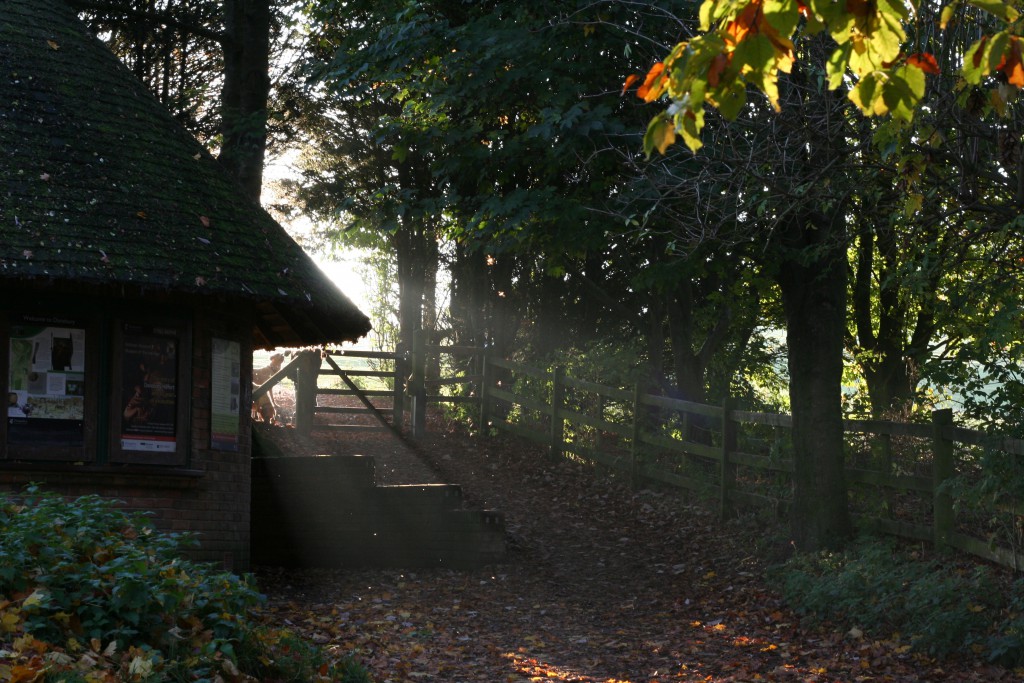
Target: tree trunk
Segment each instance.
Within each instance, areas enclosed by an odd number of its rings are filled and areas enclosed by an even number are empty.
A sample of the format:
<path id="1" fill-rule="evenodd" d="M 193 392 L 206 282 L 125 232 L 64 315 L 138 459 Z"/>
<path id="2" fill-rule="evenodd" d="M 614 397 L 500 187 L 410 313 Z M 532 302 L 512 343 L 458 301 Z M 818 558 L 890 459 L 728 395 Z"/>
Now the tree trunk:
<path id="1" fill-rule="evenodd" d="M 532 298 L 531 308 L 533 312 L 534 327 L 531 331 L 531 344 L 534 356 L 544 359 L 552 358 L 557 350 L 564 348 L 570 343 L 576 344 L 585 343 L 578 334 L 578 330 L 573 330 L 571 326 L 573 321 L 569 319 L 564 302 L 566 291 L 564 276 L 552 276 L 540 271 L 535 277 L 539 280 Z"/>
<path id="2" fill-rule="evenodd" d="M 417 234 L 420 229 L 410 224 L 415 221 L 409 221 L 410 225 L 405 225 L 397 230 L 394 237 L 399 291 L 399 348 L 412 349 L 413 335 L 416 330 L 422 329 L 423 318 L 424 267 L 422 256 L 417 248 Z"/>
<path id="3" fill-rule="evenodd" d="M 443 341 L 438 322 L 437 279 L 439 267 L 439 249 L 434 230 L 430 230 L 428 234 L 423 236 L 424 260 L 423 321 L 424 328 L 427 332 L 428 343 L 432 345 L 440 345 Z M 440 378 L 441 371 L 440 354 L 429 354 L 426 369 L 426 379 L 435 380 Z"/>
<path id="4" fill-rule="evenodd" d="M 694 333 L 697 325 L 693 309 L 695 293 L 691 281 L 685 280 L 677 286 L 676 290 L 667 292 L 665 296 L 671 346 L 675 384 L 681 398 L 686 401 L 703 403 L 706 396 L 705 376 L 706 366 L 700 355 L 694 351 Z"/>
<path id="5" fill-rule="evenodd" d="M 222 92 L 222 141 L 219 159 L 240 182 L 247 195 L 259 203 L 261 192 L 267 137 L 267 105 L 270 89 L 269 66 L 271 12 L 270 0 L 224 0 L 225 29 L 224 48 L 224 84 Z"/>
<path id="6" fill-rule="evenodd" d="M 472 346 L 484 346 L 485 334 L 483 318 L 484 302 L 487 284 L 486 267 L 486 258 L 478 249 L 461 244 L 455 244 L 455 259 L 450 267 L 451 285 L 451 297 L 450 310 L 453 340 L 457 345 Z"/>
<path id="7" fill-rule="evenodd" d="M 845 326 L 846 274 L 845 252 L 829 225 L 796 227 L 798 241 L 804 246 L 793 250 L 779 266 L 778 279 L 782 295 L 787 331 L 794 469 L 793 484 L 792 537 L 798 549 L 809 550 L 841 546 L 850 536 L 852 527 L 849 515 L 845 477 L 841 399 L 841 381 L 843 366 L 843 342 Z"/>
<path id="8" fill-rule="evenodd" d="M 919 365 L 925 361 L 928 354 L 928 343 L 934 333 L 933 311 L 938 284 L 935 276 L 929 273 L 930 287 L 923 287 L 917 292 L 909 291 L 899 274 L 905 266 L 900 263 L 897 237 L 891 227 L 870 219 L 874 212 L 868 212 L 867 216 L 861 216 L 852 302 L 856 336 L 851 340 L 851 349 L 859 358 L 865 379 L 873 418 L 892 418 L 903 413 L 913 402 L 919 377 Z M 915 319 L 911 313 L 911 300 L 915 300 L 920 310 Z M 935 239 L 930 234 L 925 233 L 925 239 Z"/>

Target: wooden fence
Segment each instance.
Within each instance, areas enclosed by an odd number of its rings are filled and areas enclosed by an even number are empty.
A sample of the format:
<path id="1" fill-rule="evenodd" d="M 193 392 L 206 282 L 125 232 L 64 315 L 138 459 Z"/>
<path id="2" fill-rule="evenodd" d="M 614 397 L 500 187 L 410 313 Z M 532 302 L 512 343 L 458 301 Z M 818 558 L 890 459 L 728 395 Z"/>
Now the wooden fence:
<path id="1" fill-rule="evenodd" d="M 560 367 L 545 371 L 516 362 L 485 357 L 480 388 L 480 423 L 544 445 L 554 457 L 568 457 L 588 462 L 629 479 L 636 486 L 654 484 L 689 490 L 714 501 L 723 517 L 732 515 L 740 507 L 782 511 L 788 506 L 793 462 L 789 456 L 791 419 L 788 415 L 739 410 L 730 400 L 717 407 L 649 394 L 639 384 L 630 391 L 572 378 Z M 848 448 L 846 474 L 855 515 L 861 523 L 887 534 L 957 549 L 1012 568 L 1023 568 L 1021 524 L 1024 506 L 1000 503 L 985 511 L 953 509 L 957 484 L 980 476 L 979 459 L 984 450 L 997 450 L 1015 458 L 1024 456 L 1024 440 L 996 437 L 954 425 L 951 410 L 937 410 L 928 425 L 868 420 L 844 420 Z M 1001 519 L 1005 528 L 993 529 L 993 517 Z"/>
<path id="2" fill-rule="evenodd" d="M 253 393 L 254 397 L 285 375 L 296 380 L 296 426 L 301 429 L 369 429 L 365 427 L 314 421 L 314 414 L 374 414 L 381 428 L 403 433 L 405 411 L 410 413 L 410 435 L 417 439 L 425 433 L 428 403 L 467 404 L 481 434 L 495 428 L 545 446 L 553 457 L 568 457 L 591 463 L 638 486 L 660 485 L 694 492 L 713 502 L 725 518 L 741 508 L 767 510 L 781 515 L 789 506 L 792 468 L 789 415 L 740 410 L 728 399 L 722 406 L 706 405 L 650 394 L 639 384 L 627 391 L 572 377 L 562 368 L 541 369 L 491 356 L 482 348 L 428 345 L 423 333 L 418 333 L 410 354 L 357 351 L 304 352 Z M 1024 442 L 955 426 L 951 410 L 938 410 L 928 424 L 862 420 L 844 420 L 848 449 L 845 475 L 851 489 L 851 505 L 859 522 L 890 535 L 958 549 L 1006 566 L 1024 569 L 1024 505 L 999 500 L 985 511 L 955 505 L 957 485 L 983 475 L 978 461 L 985 451 L 998 451 L 1013 458 L 1024 456 Z M 344 370 L 337 361 L 342 357 L 392 361 L 391 370 Z M 361 408 L 318 406 L 317 394 L 354 396 L 364 404 Z M 391 389 L 367 389 L 356 386 L 355 377 L 390 378 Z M 342 379 L 345 388 L 319 389 L 319 378 L 326 373 Z M 441 367 L 441 376 L 428 378 L 428 366 Z M 389 409 L 375 408 L 372 399 L 390 404 Z"/>

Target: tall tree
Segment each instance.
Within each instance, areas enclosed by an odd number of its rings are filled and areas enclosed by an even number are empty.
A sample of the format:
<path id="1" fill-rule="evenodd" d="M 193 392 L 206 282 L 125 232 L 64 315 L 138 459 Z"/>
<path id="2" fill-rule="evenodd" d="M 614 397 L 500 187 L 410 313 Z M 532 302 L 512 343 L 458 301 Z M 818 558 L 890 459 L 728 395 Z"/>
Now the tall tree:
<path id="1" fill-rule="evenodd" d="M 266 149 L 273 7 L 271 0 L 114 0 L 106 3 L 93 0 L 70 0 L 96 33 L 105 39 L 135 74 L 204 142 L 219 147 L 219 157 L 250 197 L 259 202 Z M 219 98 L 212 95 L 210 86 L 220 83 Z"/>
<path id="2" fill-rule="evenodd" d="M 224 56 L 224 83 L 221 95 L 222 136 L 219 159 L 241 183 L 246 193 L 258 202 L 261 196 L 267 139 L 268 102 L 270 90 L 271 0 L 224 0 L 224 34 L 221 42 Z"/>

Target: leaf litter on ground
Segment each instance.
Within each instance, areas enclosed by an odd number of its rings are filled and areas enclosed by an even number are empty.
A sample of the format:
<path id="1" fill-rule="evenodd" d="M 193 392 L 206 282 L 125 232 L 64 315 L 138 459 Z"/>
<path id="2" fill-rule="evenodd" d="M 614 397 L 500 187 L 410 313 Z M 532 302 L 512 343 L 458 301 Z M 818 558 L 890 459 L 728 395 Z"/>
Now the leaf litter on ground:
<path id="1" fill-rule="evenodd" d="M 417 681 L 480 683 L 555 681 L 586 683 L 667 683 L 675 681 L 1021 681 L 1021 674 L 969 658 L 941 661 L 930 659 L 890 634 L 872 634 L 837 624 L 806 625 L 786 606 L 766 578 L 767 558 L 786 549 L 773 530 L 748 517 L 722 524 L 706 506 L 688 503 L 676 494 L 631 488 L 580 463 L 550 460 L 542 450 L 507 437 L 474 438 L 458 426 L 434 418 L 429 434 L 416 446 L 417 455 L 447 481 L 461 485 L 470 504 L 502 511 L 507 519 L 507 561 L 477 570 L 424 569 L 402 570 L 258 568 L 259 585 L 268 596 L 267 615 L 342 657 L 351 654 L 368 667 L 378 683 Z M 337 437 L 320 437 L 314 452 L 347 452 Z"/>

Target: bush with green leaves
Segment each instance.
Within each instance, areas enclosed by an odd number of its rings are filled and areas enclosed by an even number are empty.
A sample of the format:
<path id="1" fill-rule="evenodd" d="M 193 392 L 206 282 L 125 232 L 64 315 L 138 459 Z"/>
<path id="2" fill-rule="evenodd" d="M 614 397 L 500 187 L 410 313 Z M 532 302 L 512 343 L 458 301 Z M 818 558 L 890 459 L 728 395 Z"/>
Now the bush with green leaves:
<path id="1" fill-rule="evenodd" d="M 1024 580 L 998 585 L 996 576 L 985 566 L 953 565 L 952 557 L 941 557 L 925 560 L 887 540 L 864 537 L 843 552 L 826 552 L 796 556 L 775 570 L 785 599 L 797 612 L 814 622 L 828 621 L 839 625 L 845 630 L 858 629 L 874 638 L 884 638 L 897 634 L 916 649 L 934 656 L 945 657 L 960 652 L 985 652 L 990 660 L 1009 665 L 1024 663 Z"/>
<path id="2" fill-rule="evenodd" d="M 358 664 L 347 662 L 329 664 L 318 650 L 286 632 L 266 627 L 255 616 L 264 599 L 249 576 L 240 576 L 182 558 L 182 550 L 195 543 L 189 535 L 158 532 L 146 516 L 126 512 L 112 500 L 90 495 L 71 500 L 33 486 L 16 496 L 0 495 L 0 646 L 8 661 L 0 657 L 0 672 L 39 665 L 47 680 L 73 680 L 91 666 L 104 673 L 88 680 L 208 681 L 220 678 L 244 680 L 321 681 L 360 683 L 370 680 Z"/>

